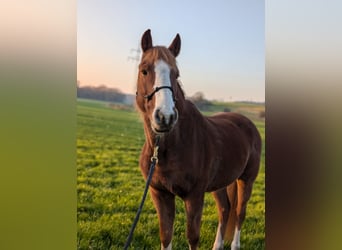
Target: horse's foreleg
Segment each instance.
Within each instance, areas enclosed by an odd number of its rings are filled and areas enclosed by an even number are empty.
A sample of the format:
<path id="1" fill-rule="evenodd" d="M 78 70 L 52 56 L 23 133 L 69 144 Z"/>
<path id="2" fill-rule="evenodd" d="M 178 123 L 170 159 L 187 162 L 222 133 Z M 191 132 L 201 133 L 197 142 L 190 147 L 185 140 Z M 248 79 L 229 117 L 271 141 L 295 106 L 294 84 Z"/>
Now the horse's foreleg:
<path id="1" fill-rule="evenodd" d="M 153 201 L 155 207 L 158 215 L 159 223 L 159 229 L 161 244 L 161 250 L 172 250 L 172 242 L 171 242 L 173 234 L 173 225 L 175 214 L 175 196 L 171 193 L 158 190 L 151 188 L 150 191 Z"/>
<path id="2" fill-rule="evenodd" d="M 203 206 L 204 198 L 204 194 L 198 194 L 191 197 L 189 197 L 185 200 L 185 204 L 187 219 L 187 239 L 188 237 L 189 246 L 191 250 L 195 250 L 198 248 L 200 231 L 201 221 Z"/>

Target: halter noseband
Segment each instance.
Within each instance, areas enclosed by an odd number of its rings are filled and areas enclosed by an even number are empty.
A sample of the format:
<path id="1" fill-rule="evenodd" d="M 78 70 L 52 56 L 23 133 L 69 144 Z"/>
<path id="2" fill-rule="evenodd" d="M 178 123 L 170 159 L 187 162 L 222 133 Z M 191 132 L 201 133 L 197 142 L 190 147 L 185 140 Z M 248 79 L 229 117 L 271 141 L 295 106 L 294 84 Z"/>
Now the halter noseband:
<path id="1" fill-rule="evenodd" d="M 143 95 L 144 98 L 148 100 L 146 101 L 150 101 L 156 92 L 157 92 L 162 89 L 169 89 L 172 93 L 173 99 L 175 100 L 173 91 L 172 87 L 168 86 L 161 86 L 159 87 L 155 87 L 153 92 L 147 95 Z M 139 95 L 137 91 L 136 94 L 137 97 Z"/>

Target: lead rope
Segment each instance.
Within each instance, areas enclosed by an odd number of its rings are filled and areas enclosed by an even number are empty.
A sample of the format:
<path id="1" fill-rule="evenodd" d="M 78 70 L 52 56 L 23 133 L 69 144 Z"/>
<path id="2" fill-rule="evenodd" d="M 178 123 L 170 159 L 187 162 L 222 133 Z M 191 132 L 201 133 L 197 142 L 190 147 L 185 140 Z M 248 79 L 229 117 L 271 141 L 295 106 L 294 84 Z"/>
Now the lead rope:
<path id="1" fill-rule="evenodd" d="M 161 137 L 157 136 L 154 148 L 153 156 L 151 158 L 151 163 L 150 167 L 149 172 L 146 183 L 145 188 L 142 199 L 140 204 L 135 218 L 133 223 L 129 234 L 126 241 L 124 248 L 124 250 L 127 250 L 132 240 L 133 234 L 138 221 L 144 204 L 150 183 L 152 178 L 156 163 L 158 162 L 158 156 L 159 142 L 160 138 Z"/>

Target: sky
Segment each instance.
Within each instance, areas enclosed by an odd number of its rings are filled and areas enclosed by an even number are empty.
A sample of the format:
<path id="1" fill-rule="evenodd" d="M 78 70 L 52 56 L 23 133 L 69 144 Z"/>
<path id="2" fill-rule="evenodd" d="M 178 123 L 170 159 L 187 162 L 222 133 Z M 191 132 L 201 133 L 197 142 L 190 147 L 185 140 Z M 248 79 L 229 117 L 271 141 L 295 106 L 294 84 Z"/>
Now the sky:
<path id="1" fill-rule="evenodd" d="M 226 101 L 265 101 L 265 10 L 264 1 L 242 1 L 218 0 L 213 1 L 193 0 L 189 1 L 123 0 L 78 0 L 77 12 L 78 16 L 77 33 L 77 78 L 81 86 L 90 85 L 96 86 L 103 85 L 119 89 L 125 93 L 134 94 L 136 90 L 136 85 L 138 61 L 131 59 L 139 55 L 141 37 L 145 30 L 151 29 L 153 44 L 169 46 L 175 36 L 179 33 L 182 41 L 181 50 L 177 60 L 182 86 L 187 96 L 191 96 L 197 92 L 202 92 L 207 99 Z"/>

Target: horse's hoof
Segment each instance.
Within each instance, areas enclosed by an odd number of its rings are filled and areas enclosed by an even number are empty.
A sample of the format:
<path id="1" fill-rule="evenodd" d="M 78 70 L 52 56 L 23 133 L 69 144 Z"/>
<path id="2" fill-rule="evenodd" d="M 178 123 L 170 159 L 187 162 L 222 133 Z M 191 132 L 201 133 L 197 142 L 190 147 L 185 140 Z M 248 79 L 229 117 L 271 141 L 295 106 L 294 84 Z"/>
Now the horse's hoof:
<path id="1" fill-rule="evenodd" d="M 231 250 L 240 250 L 240 247 L 235 245 L 231 245 Z"/>

